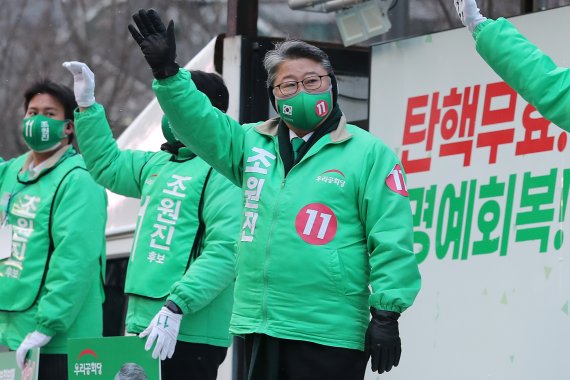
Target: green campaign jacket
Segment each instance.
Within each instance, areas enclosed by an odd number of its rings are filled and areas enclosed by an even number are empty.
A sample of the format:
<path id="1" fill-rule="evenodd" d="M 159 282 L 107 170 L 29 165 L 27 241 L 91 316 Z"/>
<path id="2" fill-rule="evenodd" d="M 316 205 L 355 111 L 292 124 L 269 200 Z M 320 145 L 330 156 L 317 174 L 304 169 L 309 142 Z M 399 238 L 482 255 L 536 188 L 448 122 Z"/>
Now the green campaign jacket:
<path id="1" fill-rule="evenodd" d="M 177 156 L 163 151 L 151 152 L 132 150 L 119 150 L 113 138 L 102 105 L 95 104 L 82 112 L 76 112 L 75 117 L 77 140 L 90 172 L 97 182 L 116 193 L 142 199 L 127 271 L 125 291 L 130 295 L 126 322 L 128 332 L 139 333 L 143 331 L 168 298 L 180 306 L 184 313 L 178 340 L 226 347 L 230 345 L 229 324 L 235 275 L 235 242 L 239 232 L 239 218 L 243 204 L 240 190 L 224 177 L 215 172 L 202 160 L 183 147 Z M 201 240 L 195 242 L 198 228 L 200 201 L 202 205 L 201 217 L 205 228 Z M 190 254 L 195 243 L 197 259 Z"/>
<path id="2" fill-rule="evenodd" d="M 478 25 L 473 34 L 476 41 L 476 47 L 479 54 L 498 75 L 546 118 L 566 131 L 570 133 L 570 69 L 556 66 L 552 59 L 521 35 L 514 25 L 505 19 L 501 18 L 497 20 L 488 20 Z"/>
<path id="3" fill-rule="evenodd" d="M 0 261 L 0 343 L 15 351 L 27 334 L 35 330 L 54 338 L 41 349 L 42 353 L 67 353 L 67 338 L 98 337 L 102 336 L 102 312 L 105 251 L 106 195 L 103 188 L 97 185 L 86 170 L 82 157 L 70 146 L 59 149 L 48 161 L 45 168 L 34 178 L 27 169 L 31 158 L 28 153 L 10 161 L 0 164 L 0 214 L 7 216 L 7 223 L 12 230 L 11 257 Z"/>
<path id="4" fill-rule="evenodd" d="M 412 304 L 420 288 L 420 276 L 413 252 L 411 207 L 405 189 L 404 176 L 396 156 L 388 146 L 367 132 L 346 123 L 343 116 L 336 130 L 319 139 L 286 176 L 280 154 L 277 134 L 278 118 L 259 124 L 241 125 L 213 107 L 189 79 L 189 72 L 181 69 L 177 75 L 153 83 L 153 88 L 162 107 L 181 140 L 217 170 L 243 189 L 245 202 L 238 252 L 234 306 L 230 329 L 233 334 L 263 333 L 278 338 L 308 341 L 325 345 L 363 350 L 370 306 L 389 311 L 402 312 Z"/>

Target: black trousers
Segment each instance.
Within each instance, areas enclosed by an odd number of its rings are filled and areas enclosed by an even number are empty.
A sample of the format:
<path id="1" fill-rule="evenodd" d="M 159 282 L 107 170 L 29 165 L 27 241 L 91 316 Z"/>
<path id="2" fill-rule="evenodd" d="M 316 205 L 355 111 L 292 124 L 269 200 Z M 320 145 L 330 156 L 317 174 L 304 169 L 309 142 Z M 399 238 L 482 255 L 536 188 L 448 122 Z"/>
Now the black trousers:
<path id="1" fill-rule="evenodd" d="M 227 352 L 228 348 L 210 345 L 177 341 L 175 351 L 172 358 L 161 361 L 161 376 L 162 380 L 215 380 L 217 376 L 218 368 L 224 360 Z"/>
<path id="2" fill-rule="evenodd" d="M 322 379 L 333 380 L 360 380 L 364 378 L 366 366 L 368 361 L 363 352 L 358 350 L 334 347 L 303 341 L 280 339 L 261 334 L 247 334 L 245 338 L 246 359 L 250 361 L 248 380 L 318 380 Z"/>
<path id="3" fill-rule="evenodd" d="M 39 373 L 38 380 L 68 380 L 67 355 L 65 354 L 40 354 L 39 365 Z"/>

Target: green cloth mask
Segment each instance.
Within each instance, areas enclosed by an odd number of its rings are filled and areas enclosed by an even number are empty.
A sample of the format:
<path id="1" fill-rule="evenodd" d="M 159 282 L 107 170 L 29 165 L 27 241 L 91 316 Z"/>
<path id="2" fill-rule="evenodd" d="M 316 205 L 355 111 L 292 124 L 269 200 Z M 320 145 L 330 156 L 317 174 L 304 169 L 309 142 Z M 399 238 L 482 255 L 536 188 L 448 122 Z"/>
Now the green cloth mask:
<path id="1" fill-rule="evenodd" d="M 23 136 L 26 143 L 29 148 L 39 153 L 52 151 L 60 146 L 62 138 L 66 137 L 64 130 L 69 120 L 56 120 L 39 114 L 23 119 L 22 130 Z"/>
<path id="2" fill-rule="evenodd" d="M 320 93 L 308 93 L 302 90 L 296 95 L 290 98 L 280 98 L 276 97 L 278 111 L 280 116 L 285 122 L 298 129 L 306 131 L 310 131 L 316 128 L 330 113 L 332 109 L 332 94 L 330 89 Z"/>

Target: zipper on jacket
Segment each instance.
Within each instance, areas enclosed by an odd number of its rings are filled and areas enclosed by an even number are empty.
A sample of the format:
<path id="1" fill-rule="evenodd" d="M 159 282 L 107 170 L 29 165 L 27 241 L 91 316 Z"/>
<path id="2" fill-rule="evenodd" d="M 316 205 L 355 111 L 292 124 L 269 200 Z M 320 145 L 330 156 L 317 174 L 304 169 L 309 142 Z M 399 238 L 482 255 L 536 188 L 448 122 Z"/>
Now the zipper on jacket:
<path id="1" fill-rule="evenodd" d="M 287 182 L 287 178 L 294 169 L 303 161 L 314 155 L 326 146 L 330 144 L 336 144 L 344 142 L 345 140 L 337 142 L 330 142 L 324 145 L 316 151 L 313 152 L 309 155 L 305 155 L 298 163 L 294 164 L 292 168 L 284 176 L 281 182 L 281 187 L 276 197 L 272 222 L 266 245 L 266 256 L 263 267 L 263 283 L 262 308 L 262 327 L 266 327 L 268 322 L 267 317 L 267 302 L 268 280 L 267 268 L 270 255 L 270 246 L 278 215 L 279 200 L 282 192 Z M 278 143 L 275 137 L 271 137 L 274 142 L 279 164 L 285 174 L 285 168 L 279 153 Z"/>
<path id="2" fill-rule="evenodd" d="M 268 321 L 267 316 L 267 303 L 268 281 L 268 275 L 267 271 L 268 267 L 268 263 L 270 256 L 270 250 L 273 233 L 278 217 L 278 210 L 279 200 L 283 189 L 286 183 L 286 174 L 281 183 L 281 187 L 275 201 L 274 206 L 273 220 L 272 220 L 266 246 L 266 256 L 263 267 L 263 285 L 262 308 L 262 325 L 263 327 L 267 326 Z M 284 165 L 281 159 L 278 148 L 278 143 L 274 141 L 276 146 L 276 150 L 279 164 L 285 173 Z"/>

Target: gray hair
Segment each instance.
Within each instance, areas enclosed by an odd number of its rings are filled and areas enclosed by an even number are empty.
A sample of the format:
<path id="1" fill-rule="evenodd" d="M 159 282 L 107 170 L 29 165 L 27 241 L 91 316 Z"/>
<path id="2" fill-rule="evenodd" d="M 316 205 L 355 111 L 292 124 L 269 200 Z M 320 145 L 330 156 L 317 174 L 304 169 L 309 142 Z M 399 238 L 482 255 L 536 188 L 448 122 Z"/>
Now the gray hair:
<path id="1" fill-rule="evenodd" d="M 333 69 L 328 56 L 326 53 L 317 47 L 299 40 L 287 40 L 276 44 L 274 49 L 267 52 L 264 58 L 263 64 L 268 76 L 266 83 L 268 87 L 272 87 L 276 77 L 276 73 L 280 65 L 287 60 L 305 58 L 310 59 L 321 64 L 328 74 L 333 74 Z"/>
<path id="2" fill-rule="evenodd" d="M 143 368 L 139 365 L 135 363 L 126 363 L 121 366 L 119 372 L 115 376 L 114 380 L 147 380 L 147 376 Z"/>

